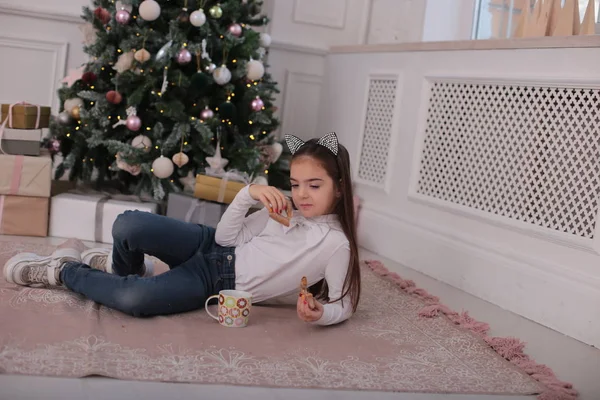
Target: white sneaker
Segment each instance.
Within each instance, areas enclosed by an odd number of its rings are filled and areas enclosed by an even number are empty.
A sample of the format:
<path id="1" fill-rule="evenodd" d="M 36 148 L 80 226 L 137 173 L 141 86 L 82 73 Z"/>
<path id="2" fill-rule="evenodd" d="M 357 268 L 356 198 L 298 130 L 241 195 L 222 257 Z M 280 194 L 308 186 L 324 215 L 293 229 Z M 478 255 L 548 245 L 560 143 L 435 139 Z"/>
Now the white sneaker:
<path id="1" fill-rule="evenodd" d="M 108 273 L 114 273 L 112 262 L 112 249 L 106 248 L 92 248 L 81 253 L 82 262 L 95 269 L 101 270 Z M 149 277 L 153 275 L 154 265 L 153 261 L 148 257 L 145 256 L 143 270 L 140 275 L 144 277 Z"/>
<path id="2" fill-rule="evenodd" d="M 57 250 L 49 256 L 42 256 L 32 253 L 19 253 L 7 261 L 4 267 L 4 276 L 7 281 L 11 283 L 26 286 L 37 286 L 41 287 L 48 286 L 61 286 L 59 275 L 65 262 L 73 261 L 80 262 L 82 258 L 78 250 L 67 248 L 62 248 Z"/>

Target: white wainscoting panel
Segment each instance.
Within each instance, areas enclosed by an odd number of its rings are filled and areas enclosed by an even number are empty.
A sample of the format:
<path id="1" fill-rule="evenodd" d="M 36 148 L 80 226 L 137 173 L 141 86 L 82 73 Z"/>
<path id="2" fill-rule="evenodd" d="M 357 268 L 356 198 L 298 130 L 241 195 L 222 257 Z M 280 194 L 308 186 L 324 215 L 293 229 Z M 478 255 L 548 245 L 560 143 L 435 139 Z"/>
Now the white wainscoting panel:
<path id="1" fill-rule="evenodd" d="M 293 134 L 302 139 L 307 140 L 317 136 L 316 128 L 318 119 L 322 84 L 322 77 L 318 75 L 312 75 L 299 72 L 288 71 L 285 86 L 285 98 L 282 113 L 283 123 L 282 128 L 283 134 L 289 133 Z"/>
<path id="2" fill-rule="evenodd" d="M 600 85 L 589 82 L 539 81 L 535 79 L 488 79 L 428 77 L 423 100 L 422 125 L 418 132 L 410 194 L 410 198 L 468 216 L 485 219 L 489 223 L 498 223 L 509 229 L 518 229 L 564 244 L 595 252 L 600 180 L 600 133 L 596 128 L 600 122 Z"/>
<path id="3" fill-rule="evenodd" d="M 593 47 L 474 50 L 437 50 L 332 53 L 327 57 L 318 131 L 337 131 L 340 140 L 350 151 L 354 177 L 360 169 L 362 137 L 364 133 L 365 92 L 375 68 L 402 70 L 402 88 L 394 118 L 398 118 L 397 141 L 390 143 L 389 191 L 380 190 L 357 179 L 356 190 L 363 204 L 358 224 L 360 246 L 586 343 L 600 347 L 600 321 L 597 317 L 600 303 L 600 264 L 598 224 L 600 189 L 600 115 L 598 103 L 600 53 Z"/>
<path id="4" fill-rule="evenodd" d="M 19 101 L 26 101 L 31 103 L 51 106 L 56 112 L 59 106 L 56 92 L 60 81 L 64 75 L 67 58 L 68 43 L 52 42 L 43 40 L 27 39 L 0 35 L 0 51 L 3 61 L 0 65 L 0 101 L 13 103 Z"/>
<path id="5" fill-rule="evenodd" d="M 294 22 L 300 23 L 317 25 L 331 28 L 340 29 L 344 29 L 348 2 L 347 0 L 329 0 L 325 2 L 320 0 L 294 0 L 294 7 L 293 18 Z"/>
<path id="6" fill-rule="evenodd" d="M 393 73 L 371 73 L 367 82 L 364 103 L 362 130 L 357 147 L 359 151 L 356 157 L 358 163 L 355 181 L 389 192 L 390 187 L 390 168 L 397 136 L 398 120 L 399 113 L 397 112 L 398 102 L 401 98 L 402 85 L 399 72 Z"/>

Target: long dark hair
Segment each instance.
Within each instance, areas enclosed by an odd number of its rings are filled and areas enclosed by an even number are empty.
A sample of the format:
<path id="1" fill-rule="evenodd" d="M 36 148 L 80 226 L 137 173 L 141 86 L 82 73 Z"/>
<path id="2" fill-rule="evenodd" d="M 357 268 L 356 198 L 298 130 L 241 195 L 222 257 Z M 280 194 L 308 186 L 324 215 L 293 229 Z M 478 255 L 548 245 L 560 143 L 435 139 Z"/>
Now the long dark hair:
<path id="1" fill-rule="evenodd" d="M 350 247 L 350 262 L 340 298 L 330 301 L 335 302 L 342 300 L 349 293 L 352 303 L 353 311 L 356 312 L 360 297 L 361 287 L 361 280 L 354 208 L 354 199 L 349 155 L 347 149 L 339 143 L 337 156 L 324 146 L 317 143 L 318 139 L 310 139 L 293 154 L 292 163 L 296 159 L 302 157 L 309 157 L 319 162 L 333 181 L 336 188 L 341 194 L 335 205 L 334 212 L 338 217 Z M 318 299 L 329 301 L 329 292 L 326 280 L 322 280 L 308 289 Z"/>

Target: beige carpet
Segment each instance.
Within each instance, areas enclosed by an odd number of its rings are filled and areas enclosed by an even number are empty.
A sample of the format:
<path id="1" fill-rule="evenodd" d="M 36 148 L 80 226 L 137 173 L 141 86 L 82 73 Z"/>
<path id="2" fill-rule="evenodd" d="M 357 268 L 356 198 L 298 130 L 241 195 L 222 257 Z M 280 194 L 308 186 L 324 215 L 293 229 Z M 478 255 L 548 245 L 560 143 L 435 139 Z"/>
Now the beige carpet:
<path id="1" fill-rule="evenodd" d="M 284 387 L 417 392 L 501 394 L 536 394 L 545 391 L 543 386 L 497 353 L 478 336 L 452 322 L 445 316 L 426 318 L 418 316 L 425 304 L 418 298 L 402 290 L 394 283 L 363 266 L 363 296 L 359 311 L 350 321 L 337 326 L 324 328 L 310 326 L 297 319 L 294 306 L 254 307 L 248 328 L 234 329 L 221 327 L 202 310 L 176 316 L 137 319 L 98 305 L 66 290 L 34 289 L 14 286 L 0 279 L 0 373 L 72 377 L 81 377 L 94 374 L 122 379 Z M 17 252 L 26 251 L 50 253 L 54 248 L 14 242 L 0 242 L 0 265 Z"/>

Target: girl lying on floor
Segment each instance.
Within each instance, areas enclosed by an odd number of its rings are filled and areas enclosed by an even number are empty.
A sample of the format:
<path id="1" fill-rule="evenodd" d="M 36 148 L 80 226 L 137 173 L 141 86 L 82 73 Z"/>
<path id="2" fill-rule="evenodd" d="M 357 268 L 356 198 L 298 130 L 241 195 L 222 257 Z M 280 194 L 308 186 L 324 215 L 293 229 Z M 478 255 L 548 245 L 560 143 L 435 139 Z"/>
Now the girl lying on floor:
<path id="1" fill-rule="evenodd" d="M 252 302 L 256 303 L 297 293 L 299 280 L 304 276 L 316 301 L 300 295 L 297 301 L 297 315 L 304 321 L 321 325 L 337 324 L 347 319 L 356 311 L 360 295 L 360 276 L 349 156 L 346 148 L 339 143 L 334 132 L 305 142 L 292 135 L 286 135 L 286 141 L 293 155 L 290 174 L 293 202 L 297 210 L 292 211 L 287 198 L 275 187 L 251 184 L 241 190 L 227 209 L 216 228 L 188 223 L 145 212 L 127 211 L 117 217 L 112 230 L 114 240 L 113 249 L 91 249 L 80 253 L 76 248 L 59 248 L 49 257 L 24 252 L 11 258 L 4 267 L 4 275 L 9 282 L 27 286 L 63 286 L 96 302 L 134 316 L 150 316 L 186 312 L 204 307 L 206 298 L 227 288 L 252 292 Z M 144 254 L 156 257 L 169 265 L 170 271 L 152 277 L 153 262 Z M 249 208 L 260 201 L 266 208 L 245 217 Z"/>

